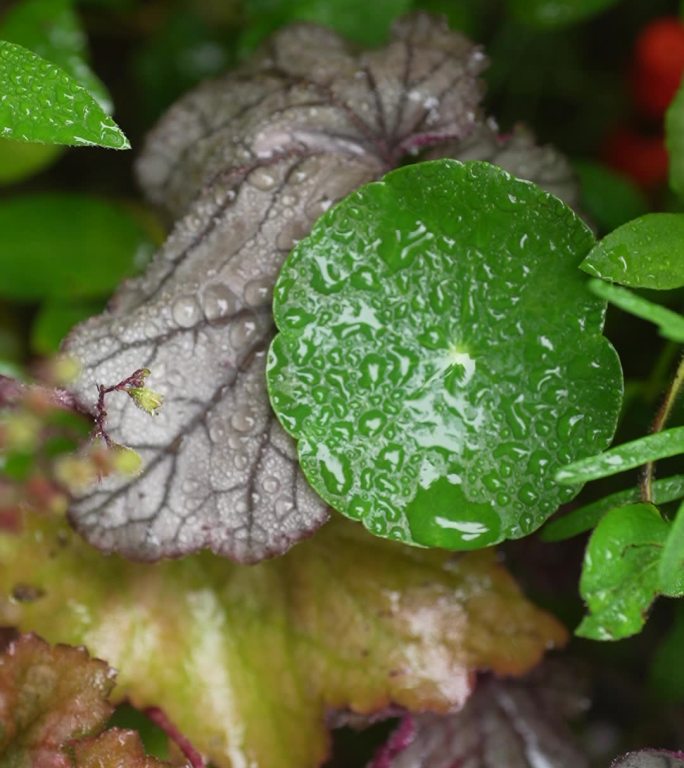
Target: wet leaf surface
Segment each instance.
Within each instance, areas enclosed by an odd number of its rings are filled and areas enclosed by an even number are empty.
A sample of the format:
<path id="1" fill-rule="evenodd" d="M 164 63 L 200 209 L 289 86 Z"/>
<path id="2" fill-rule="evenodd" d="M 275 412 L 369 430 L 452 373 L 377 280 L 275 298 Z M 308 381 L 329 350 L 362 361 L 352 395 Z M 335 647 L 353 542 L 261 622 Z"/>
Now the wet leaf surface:
<path id="1" fill-rule="evenodd" d="M 138 735 L 132 732 L 113 729 L 98 735 L 114 710 L 107 700 L 114 686 L 114 671 L 103 661 L 89 657 L 84 649 L 61 645 L 51 646 L 34 635 L 23 635 L 10 643 L 0 656 L 0 752 L 3 766 L 21 768 L 162 768 L 163 763 L 145 756 Z"/>
<path id="2" fill-rule="evenodd" d="M 413 732 L 404 748 L 386 761 L 381 753 L 372 768 L 501 768 L 588 768 L 589 762 L 574 740 L 567 722 L 584 711 L 589 703 L 578 688 L 578 681 L 568 668 L 546 663 L 523 680 L 498 680 L 490 678 L 480 680 L 473 695 L 462 711 L 451 715 L 422 714 L 413 718 Z"/>
<path id="3" fill-rule="evenodd" d="M 619 639 L 639 632 L 643 626 L 651 603 L 659 592 L 658 564 L 670 527 L 661 517 L 656 507 L 644 503 L 629 505 L 613 509 L 602 518 L 589 540 L 580 583 L 580 590 L 590 612 L 577 629 L 577 634 L 594 639 Z"/>
<path id="4" fill-rule="evenodd" d="M 294 445 L 271 413 L 265 387 L 265 352 L 273 332 L 271 289 L 286 253 L 325 209 L 361 184 L 376 177 L 412 150 L 468 134 L 476 123 L 483 55 L 462 37 L 425 14 L 399 20 L 387 48 L 355 56 L 334 33 L 303 24 L 282 31 L 238 72 L 195 89 L 173 108 L 154 133 L 138 168 L 149 195 L 175 216 L 185 213 L 144 276 L 121 287 L 108 311 L 78 328 L 66 346 L 84 365 L 84 374 L 74 390 L 86 407 L 94 408 L 98 383 L 112 384 L 142 366 L 151 370 L 150 386 L 164 395 L 165 406 L 153 422 L 122 397 L 107 402 L 111 438 L 140 452 L 145 465 L 137 479 L 108 479 L 77 502 L 70 513 L 73 523 L 95 546 L 144 560 L 177 555 L 205 548 L 247 563 L 280 553 L 319 527 L 329 514 L 298 469 Z"/>
<path id="5" fill-rule="evenodd" d="M 630 753 L 616 760 L 611 766 L 611 768 L 684 768 L 684 753 L 678 752 L 672 752 L 664 750 L 646 749 Z"/>
<path id="6" fill-rule="evenodd" d="M 267 372 L 272 402 L 285 428 L 297 439 L 301 467 L 315 489 L 334 508 L 363 523 L 373 533 L 411 543 L 457 549 L 477 548 L 531 533 L 578 490 L 559 487 L 553 475 L 572 456 L 587 456 L 608 443 L 614 430 L 622 394 L 621 370 L 615 351 L 601 333 L 606 305 L 589 294 L 577 266 L 594 241 L 587 227 L 560 201 L 488 164 L 444 161 L 405 167 L 356 192 L 319 220 L 310 236 L 298 245 L 282 269 L 275 292 L 274 311 L 280 333 L 272 344 Z"/>
<path id="7" fill-rule="evenodd" d="M 610 233 L 597 244 L 582 263 L 581 268 L 591 275 L 632 287 L 659 289 L 670 289 L 684 286 L 684 215 L 673 213 L 651 213 L 629 222 Z"/>
<path id="8" fill-rule="evenodd" d="M 3 100 L 0 104 L 0 128 L 3 138 L 51 144 L 82 145 L 93 145 L 116 149 L 129 149 L 130 145 L 124 134 L 87 91 L 60 68 L 21 46 L 0 39 L 0 79 L 4 83 Z"/>
<path id="9" fill-rule="evenodd" d="M 337 710 L 366 714 L 384 712 L 393 705 L 416 711 L 447 711 L 462 704 L 469 695 L 474 670 L 487 669 L 502 675 L 522 675 L 538 662 L 545 649 L 564 643 L 565 631 L 553 618 L 529 605 L 491 551 L 454 557 L 443 553 L 408 548 L 369 536 L 359 527 L 339 519 L 283 557 L 248 568 L 208 554 L 150 565 L 130 563 L 115 556 L 105 557 L 87 545 L 63 523 L 41 519 L 19 535 L 0 535 L 0 621 L 37 631 L 50 640 L 83 645 L 119 669 L 116 698 L 129 697 L 138 708 L 161 705 L 180 731 L 219 768 L 245 764 L 268 768 L 312 768 L 324 760 L 328 747 L 326 713 Z M 44 596 L 31 603 L 18 603 L 9 596 L 18 580 L 44 590 Z"/>

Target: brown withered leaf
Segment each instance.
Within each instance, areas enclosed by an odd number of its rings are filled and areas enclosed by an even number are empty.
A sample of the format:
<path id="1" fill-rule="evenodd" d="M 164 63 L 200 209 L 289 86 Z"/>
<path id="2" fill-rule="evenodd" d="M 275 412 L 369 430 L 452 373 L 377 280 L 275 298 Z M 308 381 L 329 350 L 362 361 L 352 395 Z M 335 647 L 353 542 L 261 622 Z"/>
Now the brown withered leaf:
<path id="1" fill-rule="evenodd" d="M 103 661 L 90 657 L 85 649 L 63 645 L 51 646 L 34 635 L 23 635 L 14 640 L 0 656 L 0 751 L 2 765 L 14 768 L 162 768 L 166 764 L 145 755 L 137 733 L 115 729 L 96 735 L 105 725 L 114 710 L 108 699 L 114 685 L 114 671 Z"/>
<path id="2" fill-rule="evenodd" d="M 556 663 L 547 662 L 525 678 L 516 680 L 485 678 L 478 682 L 475 692 L 461 711 L 453 715 L 423 714 L 401 724 L 396 735 L 378 755 L 371 768 L 541 768 L 588 768 L 589 763 L 572 738 L 566 721 L 576 716 L 586 708 L 586 699 L 578 689 L 578 682 L 571 669 Z"/>
<path id="3" fill-rule="evenodd" d="M 417 14 L 398 21 L 387 48 L 354 56 L 334 33 L 307 24 L 280 31 L 253 60 L 232 75 L 199 87 L 173 107 L 152 136 L 138 170 L 149 196 L 181 219 L 143 276 L 122 286 L 105 313 L 79 326 L 66 343 L 66 351 L 82 361 L 84 371 L 73 391 L 88 409 L 95 408 L 98 384 L 112 385 L 138 368 L 151 368 L 150 387 L 164 395 L 165 405 L 153 420 L 119 392 L 109 398 L 107 428 L 112 439 L 141 453 L 144 468 L 136 478 L 108 478 L 76 500 L 70 512 L 72 523 L 96 547 L 144 560 L 178 556 L 204 548 L 246 563 L 281 553 L 325 522 L 329 513 L 298 470 L 294 445 L 272 415 L 265 390 L 265 351 L 273 333 L 270 293 L 284 256 L 326 208 L 363 183 L 380 176 L 407 154 L 443 141 L 465 137 L 477 124 L 480 87 L 477 77 L 485 63 L 481 51 L 428 15 Z"/>

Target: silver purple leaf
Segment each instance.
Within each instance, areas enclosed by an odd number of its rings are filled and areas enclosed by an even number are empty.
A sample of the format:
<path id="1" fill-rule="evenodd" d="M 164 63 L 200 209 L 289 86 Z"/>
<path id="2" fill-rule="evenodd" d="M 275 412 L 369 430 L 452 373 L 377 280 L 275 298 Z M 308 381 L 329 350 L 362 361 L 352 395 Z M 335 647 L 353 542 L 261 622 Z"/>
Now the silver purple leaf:
<path id="1" fill-rule="evenodd" d="M 242 562 L 253 562 L 281 553 L 325 523 L 329 512 L 299 472 L 294 446 L 271 412 L 265 388 L 264 355 L 274 331 L 271 313 L 272 286 L 285 256 L 324 210 L 362 184 L 382 175 L 405 155 L 444 140 L 464 138 L 477 125 L 481 88 L 477 77 L 485 62 L 480 50 L 430 16 L 418 14 L 399 21 L 387 48 L 354 56 L 334 33 L 307 24 L 282 30 L 240 71 L 197 88 L 172 108 L 153 133 L 139 164 L 139 176 L 149 196 L 179 221 L 143 276 L 123 284 L 104 313 L 78 326 L 66 342 L 65 351 L 80 360 L 84 371 L 72 390 L 86 409 L 95 410 L 98 384 L 113 385 L 143 366 L 152 370 L 148 386 L 164 395 L 165 404 L 155 419 L 140 411 L 123 392 L 108 397 L 107 431 L 112 440 L 137 450 L 143 458 L 142 472 L 135 478 L 109 477 L 74 500 L 69 514 L 73 525 L 96 547 L 146 561 L 178 556 L 205 548 Z"/>
<path id="2" fill-rule="evenodd" d="M 646 749 L 635 752 L 631 752 L 617 759 L 612 763 L 611 768 L 684 768 L 684 753 L 680 752 L 673 752 L 662 750 Z"/>
<path id="3" fill-rule="evenodd" d="M 588 702 L 578 689 L 576 677 L 568 667 L 547 662 L 524 679 L 509 680 L 486 678 L 479 681 L 474 693 L 461 711 L 452 715 L 422 714 L 413 718 L 412 732 L 403 721 L 396 735 L 376 758 L 371 768 L 505 768 L 588 768 L 589 762 L 574 742 L 566 722 L 584 711 Z"/>
<path id="4" fill-rule="evenodd" d="M 463 161 L 476 160 L 488 161 L 502 168 L 518 178 L 533 182 L 575 209 L 579 208 L 580 188 L 576 175 L 570 163 L 564 155 L 550 145 L 538 145 L 532 132 L 523 125 L 517 125 L 510 135 L 500 136 L 496 125 L 493 121 L 487 121 L 481 125 L 464 140 L 448 142 L 431 150 L 427 155 L 432 159 L 449 157 Z"/>

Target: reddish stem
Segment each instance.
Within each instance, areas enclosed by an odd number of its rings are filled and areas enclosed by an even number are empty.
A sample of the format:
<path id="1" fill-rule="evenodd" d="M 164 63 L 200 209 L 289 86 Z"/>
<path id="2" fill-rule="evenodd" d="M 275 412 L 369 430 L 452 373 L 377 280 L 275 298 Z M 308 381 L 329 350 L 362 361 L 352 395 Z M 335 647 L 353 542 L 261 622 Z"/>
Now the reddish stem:
<path id="1" fill-rule="evenodd" d="M 156 725 L 163 730 L 168 737 L 177 745 L 189 762 L 192 768 L 206 768 L 206 762 L 204 759 L 191 743 L 177 728 L 160 708 L 154 707 L 144 709 L 144 714 Z"/>

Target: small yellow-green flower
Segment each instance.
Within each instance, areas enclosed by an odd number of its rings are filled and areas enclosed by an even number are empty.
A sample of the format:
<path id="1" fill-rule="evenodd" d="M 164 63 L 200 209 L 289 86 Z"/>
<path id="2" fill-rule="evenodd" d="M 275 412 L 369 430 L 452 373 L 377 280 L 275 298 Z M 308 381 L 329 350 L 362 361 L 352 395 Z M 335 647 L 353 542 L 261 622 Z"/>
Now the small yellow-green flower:
<path id="1" fill-rule="evenodd" d="M 142 387 L 131 387 L 126 389 L 126 391 L 132 399 L 136 406 L 150 414 L 155 414 L 161 406 L 163 402 L 163 396 L 160 394 L 144 386 Z"/>

